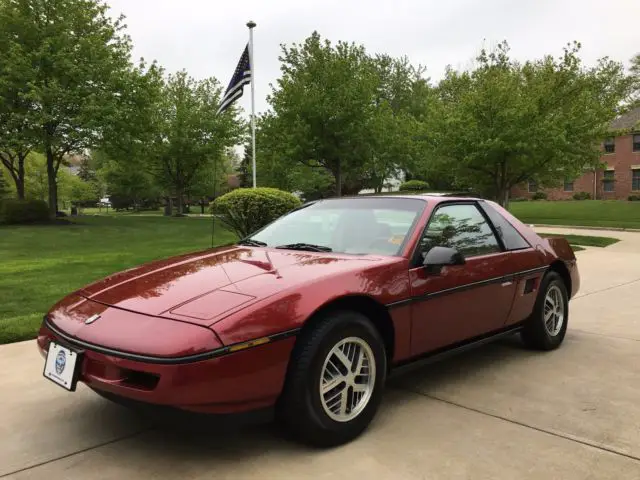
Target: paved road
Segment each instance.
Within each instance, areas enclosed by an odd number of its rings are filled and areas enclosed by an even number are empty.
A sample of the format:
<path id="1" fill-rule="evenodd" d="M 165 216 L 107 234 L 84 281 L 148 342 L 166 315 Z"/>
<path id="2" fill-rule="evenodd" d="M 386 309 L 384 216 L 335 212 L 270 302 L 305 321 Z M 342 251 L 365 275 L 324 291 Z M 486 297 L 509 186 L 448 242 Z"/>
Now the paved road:
<path id="1" fill-rule="evenodd" d="M 580 294 L 572 303 L 570 326 L 563 348 L 545 355 L 521 349 L 516 341 L 500 342 L 393 380 L 377 420 L 363 437 L 347 446 L 327 451 L 311 450 L 284 440 L 274 426 L 265 426 L 238 433 L 215 431 L 188 434 L 163 431 L 81 388 L 72 395 L 41 378 L 42 362 L 32 341 L 0 347 L 0 477 L 16 479 L 125 479 L 142 478 L 167 479 L 337 479 L 359 477 L 370 479 L 634 479 L 640 478 L 640 281 L 640 233 L 596 231 L 592 234 L 616 236 L 624 241 L 605 249 L 589 249 L 578 253 L 583 282 Z"/>

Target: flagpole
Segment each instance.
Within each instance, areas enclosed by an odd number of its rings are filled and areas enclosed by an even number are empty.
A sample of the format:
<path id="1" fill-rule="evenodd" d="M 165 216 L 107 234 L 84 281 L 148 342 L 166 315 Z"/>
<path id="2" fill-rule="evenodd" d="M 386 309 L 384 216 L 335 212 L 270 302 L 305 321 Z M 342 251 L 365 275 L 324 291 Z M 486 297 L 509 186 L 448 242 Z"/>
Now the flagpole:
<path id="1" fill-rule="evenodd" d="M 250 21 L 246 24 L 249 29 L 249 53 L 251 72 L 251 118 L 252 140 L 252 162 L 253 184 L 253 188 L 256 188 L 256 144 L 255 121 L 255 67 L 253 51 L 253 29 L 256 25 L 254 21 Z"/>

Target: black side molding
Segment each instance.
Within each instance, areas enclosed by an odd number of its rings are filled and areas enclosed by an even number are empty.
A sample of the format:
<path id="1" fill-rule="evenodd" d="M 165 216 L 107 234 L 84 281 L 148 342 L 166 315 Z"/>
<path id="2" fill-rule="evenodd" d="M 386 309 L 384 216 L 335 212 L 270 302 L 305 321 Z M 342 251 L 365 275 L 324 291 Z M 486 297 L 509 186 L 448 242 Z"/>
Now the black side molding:
<path id="1" fill-rule="evenodd" d="M 490 334 L 474 338 L 470 340 L 442 348 L 399 363 L 391 368 L 391 376 L 401 375 L 408 372 L 464 352 L 515 334 L 522 330 L 523 326 L 521 323 Z"/>

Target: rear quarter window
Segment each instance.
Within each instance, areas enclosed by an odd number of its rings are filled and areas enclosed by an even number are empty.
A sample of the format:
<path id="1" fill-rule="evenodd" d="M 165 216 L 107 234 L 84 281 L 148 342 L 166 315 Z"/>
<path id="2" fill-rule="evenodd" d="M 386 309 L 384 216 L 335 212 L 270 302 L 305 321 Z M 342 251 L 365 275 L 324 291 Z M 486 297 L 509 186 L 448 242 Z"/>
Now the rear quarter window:
<path id="1" fill-rule="evenodd" d="M 502 240 L 507 250 L 518 250 L 532 247 L 517 230 L 497 211 L 487 202 L 480 202 L 481 207 L 487 215 L 496 229 L 498 234 Z"/>

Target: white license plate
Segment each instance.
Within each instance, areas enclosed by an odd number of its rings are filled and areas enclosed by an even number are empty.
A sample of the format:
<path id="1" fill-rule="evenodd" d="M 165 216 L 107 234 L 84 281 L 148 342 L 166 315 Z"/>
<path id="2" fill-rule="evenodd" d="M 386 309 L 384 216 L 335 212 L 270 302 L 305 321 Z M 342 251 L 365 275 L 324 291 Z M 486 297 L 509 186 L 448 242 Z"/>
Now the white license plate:
<path id="1" fill-rule="evenodd" d="M 46 359 L 43 375 L 50 380 L 62 387 L 70 391 L 75 391 L 80 365 L 78 353 L 70 349 L 55 343 L 51 342 L 49 346 L 48 353 Z"/>

